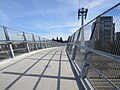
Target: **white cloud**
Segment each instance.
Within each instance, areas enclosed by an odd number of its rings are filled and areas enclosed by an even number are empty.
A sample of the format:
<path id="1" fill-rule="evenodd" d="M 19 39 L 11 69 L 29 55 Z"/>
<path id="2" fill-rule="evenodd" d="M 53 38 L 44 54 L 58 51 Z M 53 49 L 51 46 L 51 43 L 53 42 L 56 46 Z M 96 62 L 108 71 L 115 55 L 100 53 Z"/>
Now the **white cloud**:
<path id="1" fill-rule="evenodd" d="M 92 0 L 91 4 L 90 2 L 90 7 L 88 8 L 94 8 L 104 3 L 106 1 L 104 0 Z"/>

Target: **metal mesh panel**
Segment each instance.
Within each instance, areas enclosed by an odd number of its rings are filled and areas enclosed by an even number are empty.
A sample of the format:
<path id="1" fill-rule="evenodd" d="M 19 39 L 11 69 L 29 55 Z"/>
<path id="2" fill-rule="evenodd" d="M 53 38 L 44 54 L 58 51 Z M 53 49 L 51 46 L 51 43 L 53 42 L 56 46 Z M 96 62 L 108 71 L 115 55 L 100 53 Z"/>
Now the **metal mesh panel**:
<path id="1" fill-rule="evenodd" d="M 9 28 L 7 29 L 9 36 L 10 40 L 22 40 L 23 41 L 24 40 L 23 36 L 23 32 L 15 30 Z"/>
<path id="2" fill-rule="evenodd" d="M 92 20 L 82 27 L 76 32 L 72 35 L 68 43 L 67 50 L 68 53 L 71 58 L 71 60 L 75 60 L 81 69 L 82 67 L 81 76 L 82 77 L 88 76 L 88 77 L 93 85 L 97 90 L 119 90 L 120 86 L 120 45 L 120 7 L 120 3 L 119 3 L 97 17 Z M 83 32 L 81 34 L 81 30 L 84 30 L 84 33 L 86 35 L 81 35 Z M 76 39 L 73 38 L 79 37 L 76 42 Z M 83 41 L 85 42 L 85 46 L 84 47 Z M 85 39 L 84 40 L 82 36 L 84 36 Z M 80 32 L 80 35 L 77 34 Z"/>
<path id="3" fill-rule="evenodd" d="M 34 35 L 35 37 L 35 41 L 39 41 L 39 36 Z"/>
<path id="4" fill-rule="evenodd" d="M 40 41 L 39 43 L 37 42 L 38 49 L 42 49 Z"/>
<path id="5" fill-rule="evenodd" d="M 45 40 L 46 39 L 42 38 L 41 39 L 42 48 L 45 48 Z"/>
<path id="6" fill-rule="evenodd" d="M 89 67 L 88 76 L 90 80 L 95 87 L 96 90 L 115 90 L 115 88 L 102 77 L 98 74 L 100 73 L 98 73 L 91 67 Z"/>
<path id="7" fill-rule="evenodd" d="M 10 52 L 9 49 L 8 44 L 6 43 L 2 43 L 4 42 L 0 43 L 0 60 L 3 59 L 10 58 L 10 53 L 8 52 Z"/>
<path id="8" fill-rule="evenodd" d="M 118 55 L 119 57 L 120 53 L 120 20 L 119 22 L 120 18 L 120 6 L 118 6 L 108 12 L 102 15 L 98 18 L 97 18 L 95 22 L 97 23 L 97 29 L 94 30 L 99 33 L 96 34 L 96 39 L 94 48 L 102 51 L 106 52 L 116 55 Z"/>
<path id="9" fill-rule="evenodd" d="M 25 32 L 26 40 L 29 41 L 33 41 L 32 34 L 26 33 Z"/>
<path id="10" fill-rule="evenodd" d="M 107 78 L 117 86 L 120 88 L 120 62 L 119 64 L 117 60 L 110 59 L 100 55 L 94 53 L 92 54 L 91 55 L 90 64 L 95 68 Z M 99 74 L 98 76 L 98 73 L 91 69 L 90 68 L 88 76 L 90 79 L 90 80 L 94 81 L 95 84 L 96 82 L 96 86 L 101 86 L 101 88 L 103 84 L 102 85 L 98 85 L 101 84 L 101 75 Z M 104 90 L 105 90 L 106 88 L 108 90 L 109 89 L 109 87 L 108 85 L 108 89 L 107 88 L 107 85 L 104 86 L 106 86 Z M 103 83 L 104 83 L 108 81 L 104 81 Z M 100 81 L 99 79 L 100 77 Z M 95 78 L 95 82 L 94 80 Z"/>
<path id="11" fill-rule="evenodd" d="M 4 31 L 2 26 L 0 26 L 0 40 L 7 40 L 5 38 Z"/>
<path id="12" fill-rule="evenodd" d="M 12 43 L 13 50 L 15 55 L 17 55 L 22 54 L 27 52 L 27 48 L 25 43 L 23 42 L 16 42 Z"/>
<path id="13" fill-rule="evenodd" d="M 78 48 L 77 47 L 76 53 L 75 60 L 79 67 L 82 69 L 83 63 L 84 61 L 85 53 L 79 51 L 81 50 Z"/>
<path id="14" fill-rule="evenodd" d="M 34 42 L 30 42 L 28 43 L 30 50 L 30 51 L 34 51 L 35 50 L 35 46 Z"/>

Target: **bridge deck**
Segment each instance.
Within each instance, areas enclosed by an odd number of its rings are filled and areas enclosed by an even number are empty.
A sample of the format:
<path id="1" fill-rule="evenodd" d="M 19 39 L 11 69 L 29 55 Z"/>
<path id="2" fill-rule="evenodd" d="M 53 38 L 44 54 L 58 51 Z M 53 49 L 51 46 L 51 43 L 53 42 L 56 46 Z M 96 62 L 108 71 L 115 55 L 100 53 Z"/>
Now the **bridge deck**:
<path id="1" fill-rule="evenodd" d="M 81 88 L 78 81 L 75 76 L 75 74 L 74 74 L 70 63 L 68 59 L 65 51 L 65 47 L 54 47 L 56 48 L 52 48 L 40 50 L 36 53 L 30 55 L 26 57 L 18 58 L 15 59 L 8 62 L 2 63 L 0 63 L 0 90 L 4 90 L 2 89 L 8 90 L 6 89 L 15 90 L 36 90 L 34 89 L 41 90 L 78 90 Z"/>

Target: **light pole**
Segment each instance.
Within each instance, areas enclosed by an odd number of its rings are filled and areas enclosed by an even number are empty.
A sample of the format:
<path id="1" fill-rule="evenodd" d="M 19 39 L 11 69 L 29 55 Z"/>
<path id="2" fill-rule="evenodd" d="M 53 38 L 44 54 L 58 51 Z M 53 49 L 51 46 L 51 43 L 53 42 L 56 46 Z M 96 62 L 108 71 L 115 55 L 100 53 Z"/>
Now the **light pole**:
<path id="1" fill-rule="evenodd" d="M 81 46 L 85 46 L 84 31 L 84 27 L 83 29 L 84 22 L 84 18 L 85 20 L 87 15 L 88 9 L 84 8 L 80 8 L 82 9 L 78 9 L 78 20 L 81 15 L 81 28 L 82 26 L 81 31 Z M 81 49 L 81 52 L 85 52 L 85 50 Z"/>

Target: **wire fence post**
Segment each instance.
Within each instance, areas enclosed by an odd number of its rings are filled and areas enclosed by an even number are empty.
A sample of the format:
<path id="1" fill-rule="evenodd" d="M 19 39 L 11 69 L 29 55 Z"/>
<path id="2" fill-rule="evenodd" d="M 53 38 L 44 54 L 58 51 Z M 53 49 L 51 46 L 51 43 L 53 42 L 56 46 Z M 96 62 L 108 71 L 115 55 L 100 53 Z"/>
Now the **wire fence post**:
<path id="1" fill-rule="evenodd" d="M 49 40 L 46 39 L 47 47 L 48 49 L 49 47 Z"/>
<path id="2" fill-rule="evenodd" d="M 73 50 L 73 46 L 75 45 L 71 44 L 70 49 L 70 54 L 72 60 Z M 73 34 L 72 38 L 71 43 L 74 43 L 75 34 Z"/>
<path id="3" fill-rule="evenodd" d="M 72 60 L 75 60 L 75 57 L 77 53 L 76 54 L 77 50 L 77 46 L 75 45 L 74 46 L 72 58 Z M 81 30 L 79 30 L 76 40 L 75 39 L 74 44 L 77 44 L 79 43 L 80 34 Z"/>
<path id="4" fill-rule="evenodd" d="M 10 52 L 11 57 L 14 58 L 15 57 L 13 49 L 12 44 L 11 42 L 7 42 Z M 6 40 L 6 41 L 10 41 L 9 35 L 7 31 L 7 28 L 5 27 L 3 27 L 4 32 Z"/>
<path id="5" fill-rule="evenodd" d="M 46 47 L 46 43 L 44 37 L 43 40 L 45 49 Z"/>
<path id="6" fill-rule="evenodd" d="M 34 45 L 35 50 L 38 50 L 37 43 L 35 39 L 34 33 L 33 35 L 32 33 Z"/>
<path id="7" fill-rule="evenodd" d="M 30 51 L 30 49 L 28 43 L 29 42 L 25 42 L 27 41 L 25 34 L 25 32 L 23 32 L 23 36 L 27 49 L 28 54 Z"/>
<path id="8" fill-rule="evenodd" d="M 40 49 L 42 49 L 41 41 L 40 36 L 39 37 Z"/>

